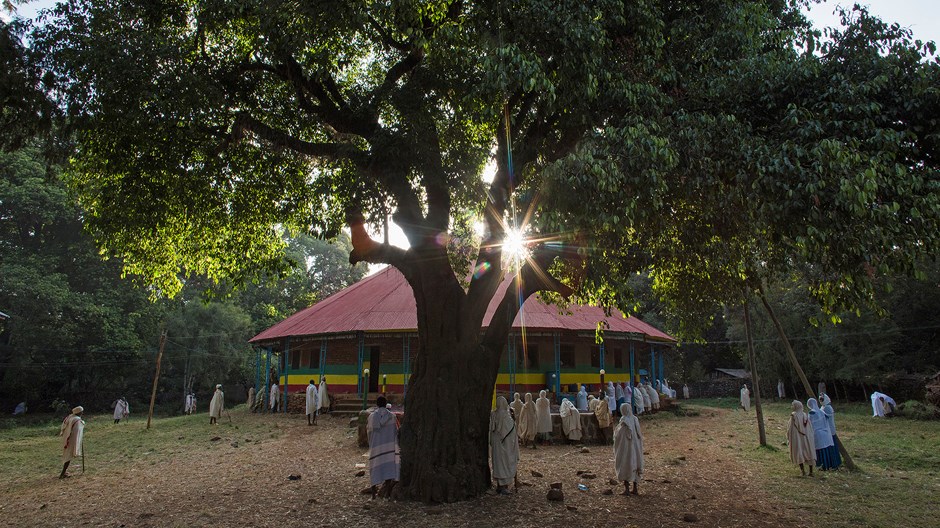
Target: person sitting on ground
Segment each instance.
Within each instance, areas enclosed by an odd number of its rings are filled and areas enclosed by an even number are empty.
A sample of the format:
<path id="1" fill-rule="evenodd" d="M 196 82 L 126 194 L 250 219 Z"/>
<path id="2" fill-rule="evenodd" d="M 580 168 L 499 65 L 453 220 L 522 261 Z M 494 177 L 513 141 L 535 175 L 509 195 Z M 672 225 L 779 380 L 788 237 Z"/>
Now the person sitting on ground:
<path id="1" fill-rule="evenodd" d="M 621 495 L 638 495 L 638 484 L 644 468 L 643 440 L 638 419 L 632 412 L 632 405 L 622 404 L 620 408 L 621 417 L 614 435 L 613 442 L 614 457 L 617 480 L 623 481 L 625 488 Z M 632 481 L 633 487 L 632 493 L 629 488 Z"/>
<path id="2" fill-rule="evenodd" d="M 517 469 L 519 458 L 519 444 L 515 424 L 510 415 L 509 406 L 504 396 L 499 396 L 497 400 L 495 410 L 491 412 L 489 428 L 489 440 L 492 457 L 492 475 L 497 486 L 496 490 L 499 495 L 510 495 L 508 488 L 509 484 L 516 481 Z"/>
<path id="3" fill-rule="evenodd" d="M 809 418 L 803 411 L 803 404 L 795 399 L 792 403 L 792 411 L 787 427 L 787 440 L 791 462 L 800 467 L 802 475 L 806 475 L 804 464 L 809 466 L 809 475 L 813 477 L 813 469 L 815 465 L 816 455 L 814 440 L 815 433 Z"/>
<path id="4" fill-rule="evenodd" d="M 376 499 L 378 492 L 377 484 L 382 484 L 382 496 L 387 498 L 390 494 L 395 482 L 399 481 L 400 469 L 400 454 L 397 441 L 398 433 L 397 422 L 395 416 L 387 407 L 387 399 L 383 396 L 379 396 L 376 401 L 376 408 L 369 416 L 367 423 L 367 431 L 369 442 L 369 462 L 370 480 L 372 488 L 372 498 Z"/>
<path id="5" fill-rule="evenodd" d="M 129 405 L 126 399 L 122 396 L 115 402 L 113 416 L 114 424 L 118 424 L 121 419 L 126 419 L 129 415 Z"/>
<path id="6" fill-rule="evenodd" d="M 216 389 L 210 402 L 210 406 L 209 410 L 210 414 L 210 425 L 216 425 L 218 422 L 224 409 L 224 395 L 221 384 L 217 384 Z"/>
<path id="7" fill-rule="evenodd" d="M 660 400 L 659 393 L 648 383 L 646 384 L 647 392 L 650 397 L 652 408 L 657 411 L 660 407 Z"/>
<path id="8" fill-rule="evenodd" d="M 596 405 L 595 410 L 595 414 L 598 424 L 598 432 L 601 442 L 606 445 L 608 443 L 611 436 L 609 433 L 612 417 L 606 400 L 607 396 L 603 393 L 599 402 Z"/>
<path id="9" fill-rule="evenodd" d="M 816 456 L 816 467 L 821 470 L 827 470 L 833 467 L 833 463 L 830 459 L 831 451 L 833 444 L 832 436 L 828 426 L 828 421 L 825 415 L 821 410 L 815 397 L 807 400 L 808 415 L 814 431 L 814 444 Z"/>
<path id="10" fill-rule="evenodd" d="M 871 396 L 873 411 L 873 417 L 888 417 L 893 416 L 896 405 L 895 400 L 887 395 L 876 391 Z"/>
<path id="11" fill-rule="evenodd" d="M 538 418 L 536 410 L 536 405 L 532 398 L 531 393 L 526 393 L 523 407 L 518 422 L 518 430 L 520 439 L 523 447 L 530 445 L 535 450 L 535 440 L 537 432 L 537 426 Z"/>
<path id="12" fill-rule="evenodd" d="M 75 458 L 83 456 L 83 432 L 85 423 L 81 418 L 84 410 L 82 406 L 77 406 L 72 409 L 71 414 L 64 419 L 60 429 L 60 434 L 63 438 L 63 449 L 62 456 L 63 466 L 59 477 L 60 479 L 69 478 L 67 471 L 71 461 Z"/>
<path id="13" fill-rule="evenodd" d="M 521 415 L 523 406 L 524 404 L 520 397 L 520 395 L 517 391 L 514 395 L 514 398 L 512 402 L 509 406 L 514 420 L 517 424 Z M 518 437 L 518 431 L 517 434 Z"/>
<path id="14" fill-rule="evenodd" d="M 560 414 L 562 425 L 562 429 L 568 443 L 580 441 L 582 434 L 580 414 L 569 399 L 564 399 L 560 407 Z"/>
<path id="15" fill-rule="evenodd" d="M 316 421 L 319 408 L 318 388 L 314 380 L 311 378 L 305 392 L 305 413 L 308 421 L 308 425 L 316 425 Z"/>
<path id="16" fill-rule="evenodd" d="M 550 402 L 547 397 L 547 391 L 543 390 L 539 392 L 539 397 L 536 402 L 537 422 L 537 431 L 539 439 L 543 444 L 551 444 L 551 437 L 553 430 L 550 408 Z"/>

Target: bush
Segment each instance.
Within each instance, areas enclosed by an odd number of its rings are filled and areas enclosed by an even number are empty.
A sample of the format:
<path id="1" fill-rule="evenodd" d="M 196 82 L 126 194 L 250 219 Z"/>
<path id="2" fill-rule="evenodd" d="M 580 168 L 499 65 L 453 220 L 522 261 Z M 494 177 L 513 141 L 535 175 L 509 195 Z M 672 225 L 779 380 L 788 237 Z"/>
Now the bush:
<path id="1" fill-rule="evenodd" d="M 926 404 L 916 400 L 909 400 L 897 406 L 897 414 L 902 417 L 917 420 L 935 420 L 940 419 L 940 407 L 930 404 Z"/>

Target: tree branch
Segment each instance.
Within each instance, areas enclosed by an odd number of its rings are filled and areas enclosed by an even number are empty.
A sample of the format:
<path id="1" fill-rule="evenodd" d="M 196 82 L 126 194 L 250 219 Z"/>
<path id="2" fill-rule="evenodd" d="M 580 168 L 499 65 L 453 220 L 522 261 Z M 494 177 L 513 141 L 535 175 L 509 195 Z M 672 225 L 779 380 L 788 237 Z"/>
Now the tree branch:
<path id="1" fill-rule="evenodd" d="M 309 157 L 334 161 L 343 160 L 349 160 L 360 166 L 365 166 L 368 159 L 368 154 L 349 144 L 339 143 L 315 143 L 302 140 L 268 125 L 246 113 L 239 113 L 233 122 L 228 140 L 233 143 L 237 143 L 250 133 L 260 140 L 276 146 L 288 149 Z"/>
<path id="2" fill-rule="evenodd" d="M 366 231 L 364 225 L 366 220 L 359 209 L 349 209 L 346 214 L 346 219 L 351 231 L 351 240 L 353 248 L 350 253 L 349 260 L 350 264 L 354 265 L 360 262 L 366 262 L 378 264 L 384 263 L 392 265 L 399 269 L 404 271 L 406 267 L 406 251 L 390 244 L 375 242 Z"/>

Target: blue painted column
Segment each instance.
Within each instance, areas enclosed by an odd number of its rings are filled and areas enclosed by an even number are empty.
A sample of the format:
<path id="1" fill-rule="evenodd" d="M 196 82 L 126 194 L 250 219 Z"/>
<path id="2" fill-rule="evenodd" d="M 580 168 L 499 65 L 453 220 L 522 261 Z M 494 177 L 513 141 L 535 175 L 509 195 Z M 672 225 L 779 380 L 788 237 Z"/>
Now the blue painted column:
<path id="1" fill-rule="evenodd" d="M 632 389 L 634 388 L 635 384 L 635 352 L 634 343 L 631 339 L 629 346 L 630 362 L 630 385 L 631 391 L 631 400 L 634 412 L 635 414 L 637 405 L 636 398 L 633 397 Z"/>
<path id="2" fill-rule="evenodd" d="M 554 389 L 556 397 L 556 400 L 560 392 L 560 334 L 555 332 L 554 337 L 554 345 L 555 367 L 554 371 L 555 373 L 555 385 Z"/>
<path id="3" fill-rule="evenodd" d="M 599 369 L 602 369 L 606 370 L 605 363 L 605 359 L 606 349 L 605 344 L 606 343 L 602 342 L 599 347 L 600 360 L 599 363 Z M 579 389 L 580 391 L 580 386 Z"/>
<path id="4" fill-rule="evenodd" d="M 264 407 L 261 412 L 268 412 L 269 407 L 270 383 L 270 369 L 271 355 L 272 351 L 270 346 L 266 349 L 265 372 L 265 380 L 263 402 Z"/>
<path id="5" fill-rule="evenodd" d="M 407 388 L 410 375 L 410 335 L 406 334 L 403 337 L 403 396 L 407 396 Z"/>
<path id="6" fill-rule="evenodd" d="M 363 386 L 364 384 L 363 373 L 364 351 L 364 336 L 362 332 L 358 332 L 358 356 L 357 369 L 358 367 L 357 377 L 358 381 L 357 388 L 361 398 L 366 399 L 364 392 L 368 388 Z"/>
<path id="7" fill-rule="evenodd" d="M 256 371 L 255 390 L 256 396 L 258 392 L 261 380 L 261 348 L 255 348 L 256 356 L 255 358 L 256 362 Z M 254 402 L 249 402 L 249 409 L 254 405 Z"/>
<path id="8" fill-rule="evenodd" d="M 325 375 L 325 371 L 327 348 L 327 343 L 326 339 L 322 339 L 320 349 L 319 372 L 321 381 Z"/>
<path id="9" fill-rule="evenodd" d="M 651 359 L 649 375 L 649 382 L 651 386 L 654 384 L 655 374 L 656 359 L 655 358 L 655 352 L 654 348 L 650 345 L 650 357 Z"/>
<path id="10" fill-rule="evenodd" d="M 659 356 L 659 370 L 660 382 L 661 386 L 665 379 L 664 374 L 664 351 L 660 351 Z"/>
<path id="11" fill-rule="evenodd" d="M 282 413 L 287 414 L 287 408 L 289 384 L 288 380 L 290 369 L 290 338 L 289 336 L 285 338 L 284 353 L 284 365 L 283 376 L 284 380 L 282 388 L 282 399 L 283 397 Z"/>

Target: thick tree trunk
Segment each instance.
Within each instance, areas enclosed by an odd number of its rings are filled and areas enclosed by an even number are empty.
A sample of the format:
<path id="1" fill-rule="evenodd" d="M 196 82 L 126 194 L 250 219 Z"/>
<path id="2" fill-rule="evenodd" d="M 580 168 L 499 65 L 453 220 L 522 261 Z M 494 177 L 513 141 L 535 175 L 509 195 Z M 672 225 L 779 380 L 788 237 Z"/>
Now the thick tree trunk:
<path id="1" fill-rule="evenodd" d="M 501 351 L 485 350 L 481 344 L 481 321 L 474 321 L 466 315 L 466 296 L 448 266 L 434 266 L 424 263 L 418 273 L 409 274 L 417 305 L 419 345 L 405 401 L 405 416 L 400 436 L 402 459 L 400 483 L 395 492 L 397 497 L 428 502 L 451 502 L 481 495 L 490 485 L 488 454 L 488 425 L 491 402 Z"/>
<path id="2" fill-rule="evenodd" d="M 783 328 L 773 309 L 767 300 L 762 287 L 760 296 L 763 304 L 780 336 L 791 362 L 798 374 L 806 392 L 811 397 L 815 396 L 813 390 L 796 358 L 795 354 Z M 854 462 L 842 443 L 840 439 L 836 435 L 837 445 L 845 464 L 848 469 L 853 470 L 857 469 Z"/>
<path id="3" fill-rule="evenodd" d="M 744 314 L 746 335 L 748 354 L 752 377 L 752 382 L 754 391 L 755 405 L 758 426 L 759 442 L 761 446 L 767 446 L 766 434 L 760 394 L 760 381 L 758 373 L 755 350 L 753 344 L 749 306 L 747 298 L 748 293 L 745 291 Z"/>

